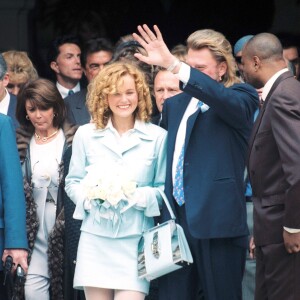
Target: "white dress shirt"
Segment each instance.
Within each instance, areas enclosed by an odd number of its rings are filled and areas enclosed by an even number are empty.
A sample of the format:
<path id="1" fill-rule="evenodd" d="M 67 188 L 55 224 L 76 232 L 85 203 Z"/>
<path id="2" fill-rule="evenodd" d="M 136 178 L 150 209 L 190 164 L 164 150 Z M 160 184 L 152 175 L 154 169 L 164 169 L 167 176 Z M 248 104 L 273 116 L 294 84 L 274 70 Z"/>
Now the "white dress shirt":
<path id="1" fill-rule="evenodd" d="M 280 75 L 288 71 L 288 69 L 286 68 L 284 68 L 273 75 L 267 82 L 264 86 L 262 94 L 262 99 L 266 99 L 274 83 Z"/>
<path id="2" fill-rule="evenodd" d="M 0 101 L 0 113 L 7 115 L 8 111 L 8 109 L 10 101 L 10 96 L 7 90 L 5 88 L 5 93 L 6 91 L 5 97 L 1 100 Z"/>
<path id="3" fill-rule="evenodd" d="M 63 98 L 67 97 L 69 94 L 70 89 L 68 89 L 63 86 L 57 82 L 56 81 L 56 86 L 62 97 Z M 80 83 L 78 82 L 76 86 L 71 90 L 75 93 L 80 91 Z"/>
<path id="4" fill-rule="evenodd" d="M 190 116 L 197 111 L 198 107 L 199 100 L 193 97 L 192 97 L 181 120 L 180 125 L 177 132 L 176 140 L 173 157 L 172 169 L 172 173 L 173 183 L 175 176 L 176 172 L 176 168 L 178 161 L 179 156 L 181 152 L 182 147 L 183 147 L 186 135 L 186 129 L 187 121 Z M 181 82 L 185 85 L 189 81 L 191 68 L 186 64 L 182 62 L 179 71 L 176 75 Z M 207 111 L 210 107 L 204 103 L 203 104 L 200 111 L 204 112 Z"/>

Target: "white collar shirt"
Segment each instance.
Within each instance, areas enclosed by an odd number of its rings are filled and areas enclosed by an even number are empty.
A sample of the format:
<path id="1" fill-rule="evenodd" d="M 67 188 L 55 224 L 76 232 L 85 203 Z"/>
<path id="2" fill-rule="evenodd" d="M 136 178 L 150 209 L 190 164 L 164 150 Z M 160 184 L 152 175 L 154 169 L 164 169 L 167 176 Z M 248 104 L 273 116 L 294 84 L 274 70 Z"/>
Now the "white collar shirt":
<path id="1" fill-rule="evenodd" d="M 63 98 L 67 97 L 69 94 L 70 89 L 68 89 L 63 86 L 57 82 L 56 81 L 56 86 L 58 90 L 62 97 Z M 80 91 L 80 83 L 78 82 L 76 86 L 71 90 L 75 93 Z"/>
<path id="2" fill-rule="evenodd" d="M 198 107 L 199 100 L 193 97 L 192 97 L 190 101 L 180 122 L 180 125 L 177 132 L 175 145 L 173 157 L 172 168 L 172 173 L 173 183 L 175 177 L 178 160 L 180 154 L 185 141 L 186 133 L 186 129 L 187 121 L 190 116 L 197 111 Z M 175 74 L 184 85 L 189 81 L 190 75 L 191 67 L 186 64 L 182 62 L 178 73 L 176 74 Z M 202 107 L 201 105 L 201 110 L 203 113 L 209 109 L 209 107 L 207 104 L 203 103 Z"/>
<path id="3" fill-rule="evenodd" d="M 7 115 L 10 101 L 10 95 L 6 89 L 5 90 L 6 93 L 5 96 L 0 102 L 0 113 Z"/>
<path id="4" fill-rule="evenodd" d="M 288 69 L 286 68 L 283 69 L 275 73 L 267 82 L 264 86 L 262 94 L 262 99 L 266 99 L 274 83 L 280 75 L 288 71 Z"/>

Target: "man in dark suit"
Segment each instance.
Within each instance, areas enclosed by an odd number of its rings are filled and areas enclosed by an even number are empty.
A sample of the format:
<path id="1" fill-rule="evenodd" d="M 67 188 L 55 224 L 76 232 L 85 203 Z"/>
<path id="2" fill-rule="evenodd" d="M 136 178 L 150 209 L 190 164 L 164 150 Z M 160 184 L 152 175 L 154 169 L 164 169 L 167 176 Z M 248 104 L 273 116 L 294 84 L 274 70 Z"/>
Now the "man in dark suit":
<path id="1" fill-rule="evenodd" d="M 80 57 L 81 55 L 81 51 L 79 39 L 77 37 L 70 35 L 56 37 L 52 42 L 51 42 L 48 49 L 47 58 L 49 66 L 55 75 L 56 81 L 56 86 L 63 99 L 67 96 L 75 93 L 81 90 L 80 81 L 82 77 L 82 70 Z"/>
<path id="2" fill-rule="evenodd" d="M 83 48 L 82 63 L 84 69 L 84 73 L 86 77 L 89 83 L 107 63 L 112 59 L 113 51 L 113 46 L 110 41 L 104 38 L 96 38 L 90 40 L 86 42 Z M 78 92 L 65 98 L 65 102 L 67 110 L 67 118 L 71 123 L 79 125 L 83 125 L 90 122 L 90 115 L 87 108 L 86 103 L 87 89 L 85 88 Z"/>
<path id="3" fill-rule="evenodd" d="M 21 168 L 19 157 L 16 144 L 16 140 L 13 125 L 10 117 L 0 114 L 0 155 L 1 159 L 0 176 L 0 254 L 4 263 L 9 254 L 13 259 L 14 264 L 12 271 L 15 271 L 19 263 L 27 273 L 27 250 L 26 223 L 25 219 L 26 215 L 25 210 L 25 201 Z M 3 285 L 4 276 L 2 263 L 0 263 L 0 299 L 4 300 L 8 299 Z"/>
<path id="4" fill-rule="evenodd" d="M 15 96 L 9 93 L 6 88 L 9 82 L 9 75 L 7 71 L 7 65 L 1 53 L 0 54 L 0 113 L 2 113 L 11 117 L 15 128 L 17 128 L 19 125 L 15 115 L 16 107 L 17 100 Z"/>
<path id="5" fill-rule="evenodd" d="M 168 130 L 167 169 L 165 192 L 177 217 L 177 222 L 183 226 L 194 258 L 194 264 L 169 274 L 161 278 L 159 287 L 160 299 L 196 299 L 198 292 L 202 288 L 205 300 L 235 300 L 242 298 L 241 286 L 246 254 L 248 230 L 246 220 L 243 179 L 247 142 L 253 123 L 253 116 L 258 104 L 258 96 L 254 88 L 245 83 L 241 84 L 236 76 L 231 46 L 222 34 L 213 30 L 199 30 L 190 35 L 187 41 L 188 51 L 186 64 L 177 60 L 170 52 L 163 41 L 160 31 L 154 26 L 155 34 L 145 25 L 137 27 L 142 37 L 133 34 L 134 38 L 147 50 L 148 56 L 136 55 L 142 61 L 164 67 L 178 76 L 183 93 L 164 101 L 162 124 Z M 162 219 L 170 218 L 164 206 L 162 212 Z M 177 174 L 182 160 L 183 177 Z"/>
<path id="6" fill-rule="evenodd" d="M 243 49 L 242 59 L 243 73 L 246 81 L 257 88 L 264 86 L 262 96 L 265 101 L 262 109 L 256 120 L 249 143 L 250 149 L 248 168 L 252 188 L 254 208 L 254 240 L 256 247 L 256 285 L 255 300 L 286 300 L 299 299 L 300 291 L 300 191 L 300 179 L 299 175 L 300 165 L 300 84 L 287 69 L 283 56 L 282 45 L 275 35 L 267 33 L 261 33 L 250 39 Z"/>

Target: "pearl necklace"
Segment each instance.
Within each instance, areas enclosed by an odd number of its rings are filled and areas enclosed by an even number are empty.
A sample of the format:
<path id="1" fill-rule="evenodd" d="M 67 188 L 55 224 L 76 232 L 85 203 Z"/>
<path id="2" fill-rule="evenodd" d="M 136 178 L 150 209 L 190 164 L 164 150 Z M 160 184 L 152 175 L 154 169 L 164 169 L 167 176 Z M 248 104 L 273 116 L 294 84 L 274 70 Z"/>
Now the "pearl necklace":
<path id="1" fill-rule="evenodd" d="M 45 137 L 41 137 L 38 133 L 35 132 L 35 136 L 37 140 L 41 140 L 43 142 L 47 142 L 47 141 L 58 133 L 58 130 L 57 130 L 50 135 Z"/>

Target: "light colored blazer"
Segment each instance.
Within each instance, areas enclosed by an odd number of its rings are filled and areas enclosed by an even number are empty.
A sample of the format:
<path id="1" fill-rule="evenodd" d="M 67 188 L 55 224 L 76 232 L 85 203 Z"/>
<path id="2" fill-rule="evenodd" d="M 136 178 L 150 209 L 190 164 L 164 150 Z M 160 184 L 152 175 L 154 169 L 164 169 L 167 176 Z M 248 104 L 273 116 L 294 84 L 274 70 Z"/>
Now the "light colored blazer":
<path id="1" fill-rule="evenodd" d="M 167 132 L 163 129 L 150 123 L 145 123 L 137 120 L 131 134 L 127 138 L 127 143 L 121 147 L 111 125 L 102 130 L 96 129 L 94 124 L 88 124 L 80 126 L 74 137 L 72 155 L 69 172 L 66 178 L 66 185 L 65 190 L 72 201 L 77 205 L 73 216 L 74 218 L 83 220 L 81 230 L 94 234 L 109 237 L 120 237 L 136 235 L 140 235 L 142 231 L 153 226 L 153 217 L 160 215 L 159 206 L 162 200 L 161 194 L 164 189 L 166 166 L 166 142 Z M 146 207 L 142 208 L 136 205 L 132 207 L 122 214 L 119 226 L 114 226 L 111 220 L 102 218 L 100 223 L 95 221 L 98 207 L 92 206 L 90 212 L 85 211 L 83 206 L 86 195 L 84 189 L 80 183 L 86 174 L 85 168 L 89 165 L 102 162 L 105 166 L 110 161 L 112 165 L 117 163 L 126 166 L 134 176 L 133 180 L 137 181 L 137 191 L 143 196 L 146 201 Z"/>

